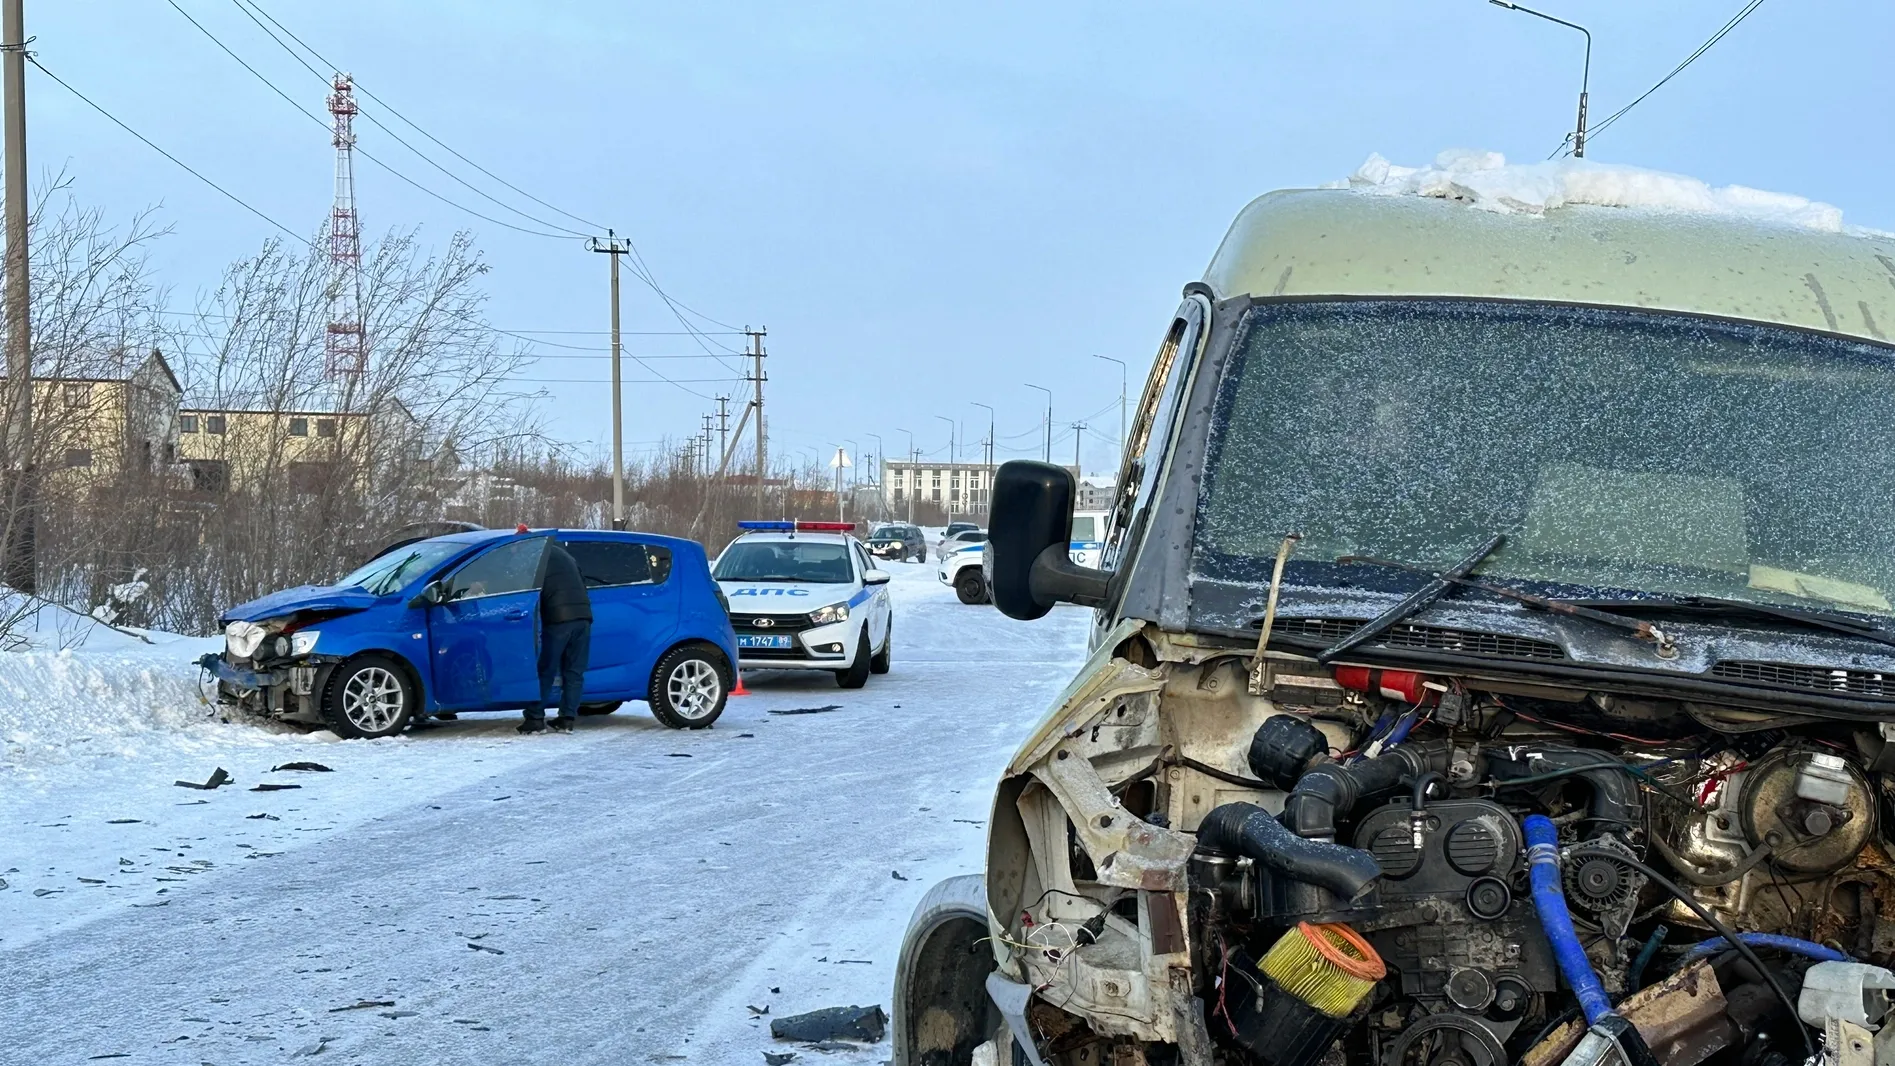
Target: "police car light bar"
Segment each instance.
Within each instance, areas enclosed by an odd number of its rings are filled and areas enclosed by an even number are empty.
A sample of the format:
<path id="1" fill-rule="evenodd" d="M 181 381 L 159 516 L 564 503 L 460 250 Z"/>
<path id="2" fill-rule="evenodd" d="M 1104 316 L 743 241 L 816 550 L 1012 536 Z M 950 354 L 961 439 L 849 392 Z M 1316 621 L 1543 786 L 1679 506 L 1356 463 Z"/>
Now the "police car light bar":
<path id="1" fill-rule="evenodd" d="M 778 520 L 745 520 L 737 522 L 738 528 L 750 531 L 806 532 L 827 531 L 834 532 L 855 530 L 856 522 L 813 522 Z"/>

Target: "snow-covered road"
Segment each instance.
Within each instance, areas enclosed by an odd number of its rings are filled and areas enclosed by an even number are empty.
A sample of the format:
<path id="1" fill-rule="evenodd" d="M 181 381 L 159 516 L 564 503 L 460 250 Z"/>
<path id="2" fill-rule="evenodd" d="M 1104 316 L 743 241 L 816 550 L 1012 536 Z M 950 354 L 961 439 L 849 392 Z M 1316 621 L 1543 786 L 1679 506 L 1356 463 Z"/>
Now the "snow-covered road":
<path id="1" fill-rule="evenodd" d="M 1082 657 L 1088 613 L 1066 608 L 1032 625 L 958 603 L 927 566 L 896 565 L 895 671 L 847 693 L 827 675 L 761 674 L 709 732 L 672 732 L 636 706 L 584 722 L 575 737 L 513 735 L 511 719 L 472 718 L 391 741 L 343 744 L 210 722 L 57 760 L 0 767 L 0 1062 L 253 1063 L 307 1054 L 349 1063 L 759 1063 L 770 1041 L 767 1019 L 830 1005 L 887 1003 L 898 939 L 914 903 L 937 878 L 978 869 L 993 777 Z M 798 1061 L 883 1062 L 887 1041 L 850 1053 L 803 1052 Z M 174 778 L 202 780 L 221 765 L 238 783 L 210 793 L 176 788 Z M 318 760 L 334 773 L 269 770 L 289 760 Z M 261 781 L 301 785 L 297 790 L 250 792 Z"/>

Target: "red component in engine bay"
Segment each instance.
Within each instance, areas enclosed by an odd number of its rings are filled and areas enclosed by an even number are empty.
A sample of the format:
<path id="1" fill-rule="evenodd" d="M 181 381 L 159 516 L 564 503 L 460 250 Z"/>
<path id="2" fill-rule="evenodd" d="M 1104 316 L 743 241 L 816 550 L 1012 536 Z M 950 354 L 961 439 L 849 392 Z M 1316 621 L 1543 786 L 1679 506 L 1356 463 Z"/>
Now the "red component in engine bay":
<path id="1" fill-rule="evenodd" d="M 1427 686 L 1427 678 L 1418 672 L 1399 670 L 1383 670 L 1360 666 L 1336 666 L 1334 670 L 1334 678 L 1341 687 L 1358 692 L 1376 693 L 1385 698 L 1412 704 L 1419 704 L 1434 697 L 1436 692 Z"/>

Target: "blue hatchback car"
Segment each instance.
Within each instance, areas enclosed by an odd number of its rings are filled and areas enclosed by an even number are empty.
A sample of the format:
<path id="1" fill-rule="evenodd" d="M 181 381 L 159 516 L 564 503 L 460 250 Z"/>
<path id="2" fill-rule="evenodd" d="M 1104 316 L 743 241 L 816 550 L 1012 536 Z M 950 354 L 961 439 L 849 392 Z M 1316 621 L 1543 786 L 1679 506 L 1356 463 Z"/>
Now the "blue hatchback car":
<path id="1" fill-rule="evenodd" d="M 227 648 L 200 661 L 216 678 L 221 701 L 253 714 L 326 726 L 345 737 L 370 738 L 396 735 L 419 717 L 520 708 L 538 699 L 538 600 L 547 546 L 556 539 L 574 557 L 588 586 L 594 617 L 582 712 L 608 714 L 627 700 L 646 700 L 657 719 L 673 728 L 707 728 L 721 713 L 734 678 L 735 640 L 722 594 L 712 580 L 705 552 L 697 542 L 641 533 L 580 530 L 478 530 L 421 540 L 390 549 L 333 585 L 294 587 L 233 608 L 223 616 Z"/>

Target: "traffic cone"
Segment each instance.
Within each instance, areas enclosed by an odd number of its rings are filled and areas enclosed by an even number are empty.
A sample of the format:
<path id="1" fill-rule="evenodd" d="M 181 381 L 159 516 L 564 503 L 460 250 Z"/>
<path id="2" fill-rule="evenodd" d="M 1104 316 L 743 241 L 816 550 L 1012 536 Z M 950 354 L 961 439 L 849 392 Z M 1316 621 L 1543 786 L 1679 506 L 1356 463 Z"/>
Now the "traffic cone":
<path id="1" fill-rule="evenodd" d="M 732 697 L 742 696 L 746 696 L 751 694 L 748 689 L 744 686 L 740 670 L 737 674 L 735 686 L 729 691 L 728 695 Z"/>

